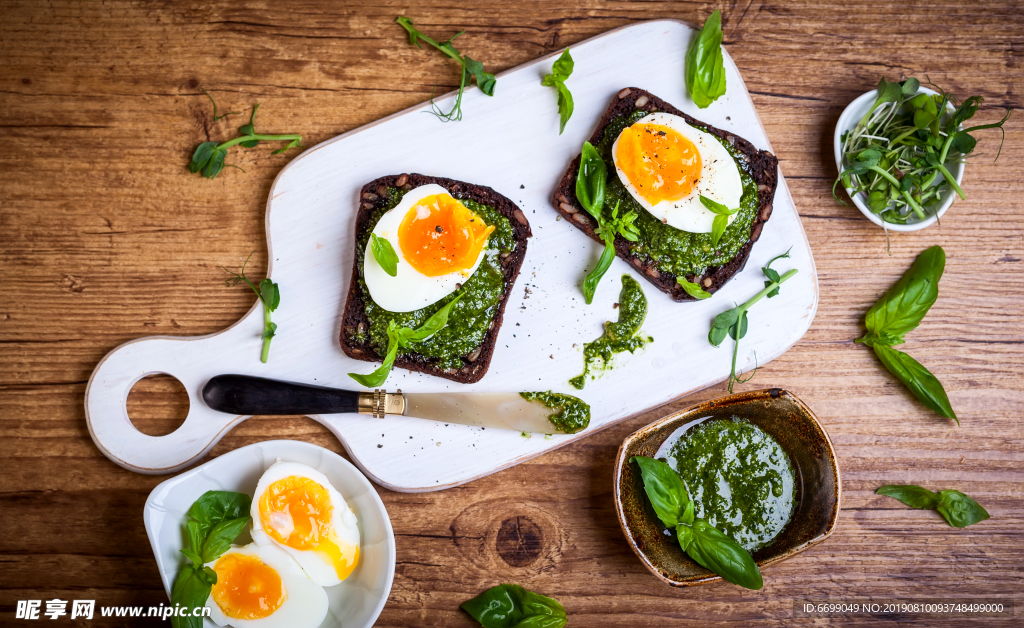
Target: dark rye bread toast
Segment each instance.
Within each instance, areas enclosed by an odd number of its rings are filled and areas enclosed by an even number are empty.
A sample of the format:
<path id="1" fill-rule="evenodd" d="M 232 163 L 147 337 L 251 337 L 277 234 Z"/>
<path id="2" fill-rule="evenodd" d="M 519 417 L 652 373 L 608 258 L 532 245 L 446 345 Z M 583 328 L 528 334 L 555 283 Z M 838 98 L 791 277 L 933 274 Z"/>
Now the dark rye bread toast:
<path id="1" fill-rule="evenodd" d="M 596 146 L 602 139 L 606 128 L 615 117 L 628 115 L 638 110 L 669 113 L 683 118 L 689 124 L 703 128 L 708 132 L 728 141 L 746 157 L 745 169 L 757 184 L 759 202 L 756 216 L 747 241 L 733 259 L 719 267 L 708 267 L 703 275 L 685 277 L 688 281 L 699 283 L 706 292 L 714 293 L 744 267 L 754 242 L 758 240 L 765 222 L 770 218 L 778 179 L 778 160 L 772 153 L 756 149 L 751 143 L 729 132 L 712 127 L 693 118 L 645 90 L 629 87 L 617 92 L 589 141 Z M 553 195 L 553 204 L 558 211 L 575 226 L 598 242 L 604 242 L 595 232 L 596 224 L 576 199 L 575 186 L 581 158 L 577 156 L 570 164 Z M 649 281 L 676 301 L 696 301 L 678 285 L 675 275 L 660 271 L 654 263 L 631 254 L 629 241 L 617 235 L 615 241 L 616 255 L 632 265 Z M 613 168 L 608 173 L 609 178 L 617 176 Z"/>
<path id="2" fill-rule="evenodd" d="M 500 254 L 501 266 L 504 277 L 504 292 L 497 306 L 490 326 L 481 345 L 462 358 L 463 366 L 457 369 L 442 369 L 436 359 L 414 354 L 399 355 L 395 361 L 394 366 L 463 383 L 472 383 L 480 380 L 487 372 L 503 317 L 504 308 L 520 270 L 527 248 L 527 239 L 532 235 L 529 224 L 524 214 L 512 201 L 488 187 L 470 184 L 450 179 L 416 174 L 402 174 L 381 177 L 365 185 L 360 191 L 359 206 L 355 223 L 355 238 L 358 243 L 371 227 L 369 223 L 374 211 L 386 206 L 388 199 L 387 187 L 409 190 L 428 184 L 436 184 L 446 189 L 455 199 L 468 199 L 493 208 L 507 218 L 512 227 L 516 245 L 512 252 Z M 351 280 L 340 333 L 341 346 L 346 355 L 355 359 L 380 363 L 384 359 L 373 347 L 366 332 L 371 324 L 365 312 L 364 296 L 359 283 L 359 256 L 364 252 L 356 245 Z M 365 340 L 358 342 L 361 335 Z"/>

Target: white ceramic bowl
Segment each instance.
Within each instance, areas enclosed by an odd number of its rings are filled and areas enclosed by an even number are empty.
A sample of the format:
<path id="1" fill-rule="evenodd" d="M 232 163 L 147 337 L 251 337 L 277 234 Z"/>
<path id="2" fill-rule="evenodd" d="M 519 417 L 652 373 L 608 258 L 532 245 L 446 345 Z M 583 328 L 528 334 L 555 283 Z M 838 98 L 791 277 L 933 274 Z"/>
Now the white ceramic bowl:
<path id="1" fill-rule="evenodd" d="M 845 190 L 861 213 L 874 223 L 889 230 L 903 232 L 920 230 L 936 223 L 952 204 L 957 193 L 948 186 L 941 194 L 940 202 L 935 213 L 918 222 L 903 225 L 886 223 L 869 209 L 861 194 L 856 194 L 850 189 Z M 841 151 L 841 137 L 847 130 L 852 130 L 870 109 L 877 97 L 877 90 L 872 90 L 855 99 L 842 113 L 837 123 L 834 136 L 834 150 L 837 167 L 839 172 L 843 171 Z M 964 170 L 964 162 L 952 163 L 948 168 L 959 185 L 962 181 Z M 933 95 L 938 93 L 930 89 L 921 86 L 918 92 Z M 952 105 L 948 105 L 947 110 L 954 111 Z"/>
<path id="2" fill-rule="evenodd" d="M 195 500 L 208 490 L 225 490 L 253 494 L 263 472 L 278 459 L 302 463 L 322 472 L 343 496 L 357 516 L 361 535 L 360 563 L 350 577 L 338 585 L 326 588 L 330 609 L 320 628 L 368 628 L 373 625 L 387 601 L 395 573 L 396 549 L 392 526 L 384 506 L 372 485 L 357 468 L 340 456 L 324 448 L 300 441 L 276 440 L 245 446 L 163 482 L 152 491 L 147 500 L 144 512 L 145 525 L 168 598 L 174 578 L 185 560 L 179 550 L 183 547 L 186 512 Z M 206 618 L 205 628 L 216 628 L 216 624 Z M 248 542 L 248 532 L 235 543 Z"/>

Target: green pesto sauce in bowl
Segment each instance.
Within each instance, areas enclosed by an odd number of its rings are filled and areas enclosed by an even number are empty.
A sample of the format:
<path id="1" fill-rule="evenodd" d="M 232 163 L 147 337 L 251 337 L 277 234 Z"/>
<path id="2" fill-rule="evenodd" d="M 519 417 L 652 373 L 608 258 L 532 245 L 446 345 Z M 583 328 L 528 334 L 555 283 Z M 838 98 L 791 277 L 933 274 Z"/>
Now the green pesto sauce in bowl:
<path id="1" fill-rule="evenodd" d="M 635 223 L 640 232 L 639 241 L 631 245 L 631 252 L 642 259 L 653 261 L 660 272 L 677 276 L 702 275 L 708 267 L 722 266 L 734 258 L 750 237 L 751 228 L 755 221 L 759 202 L 756 182 L 746 170 L 746 157 L 726 140 L 713 135 L 726 149 L 737 163 L 743 187 L 739 211 L 717 245 L 713 247 L 711 233 L 692 233 L 680 230 L 661 222 L 636 201 L 618 178 L 612 158 L 612 145 L 622 131 L 650 113 L 638 110 L 631 115 L 614 117 L 607 127 L 603 138 L 595 147 L 605 160 L 608 171 L 603 212 L 610 221 L 612 209 L 620 202 L 619 216 L 633 209 L 638 215 Z M 703 131 L 708 130 L 698 125 L 693 126 Z"/>
<path id="2" fill-rule="evenodd" d="M 588 378 L 596 378 L 591 374 L 612 368 L 614 354 L 629 351 L 631 354 L 654 339 L 648 336 L 638 335 L 639 330 L 645 319 L 647 311 L 647 300 L 639 283 L 629 275 L 622 275 L 622 286 L 619 297 L 619 314 L 617 322 L 605 322 L 605 332 L 597 340 L 584 344 L 584 373 L 569 380 L 570 384 L 578 390 L 583 389 Z"/>
<path id="3" fill-rule="evenodd" d="M 548 391 L 546 392 L 523 392 L 519 395 L 528 401 L 537 402 L 554 411 L 548 419 L 555 428 L 567 434 L 573 434 L 586 428 L 590 421 L 590 405 L 578 398 L 565 394 Z"/>
<path id="4" fill-rule="evenodd" d="M 387 329 L 391 320 L 404 327 L 417 328 L 449 302 L 461 295 L 461 299 L 450 311 L 448 324 L 428 339 L 415 345 L 414 349 L 398 355 L 413 353 L 438 360 L 442 369 L 457 369 L 464 366 L 463 358 L 481 345 L 493 319 L 505 290 L 505 280 L 498 254 L 512 251 L 515 247 L 514 231 L 508 219 L 495 209 L 468 199 L 458 199 L 469 209 L 495 228 L 490 237 L 480 266 L 463 285 L 453 293 L 430 305 L 415 311 L 399 313 L 387 311 L 373 301 L 363 278 L 363 255 L 371 232 L 381 217 L 400 202 L 406 192 L 395 188 L 388 188 L 388 202 L 371 213 L 368 227 L 356 242 L 356 253 L 359 285 L 364 299 L 366 315 L 370 322 L 367 334 L 369 342 L 379 355 L 386 354 L 388 342 Z M 367 338 L 356 337 L 358 343 Z"/>
<path id="5" fill-rule="evenodd" d="M 795 474 L 789 457 L 776 440 L 755 425 L 738 417 L 728 419 L 710 419 L 684 430 L 678 439 L 674 433 L 658 452 L 659 458 L 667 450 L 667 461 L 679 474 L 695 506 L 695 514 L 734 539 L 750 552 L 769 544 L 791 519 L 795 504 Z"/>

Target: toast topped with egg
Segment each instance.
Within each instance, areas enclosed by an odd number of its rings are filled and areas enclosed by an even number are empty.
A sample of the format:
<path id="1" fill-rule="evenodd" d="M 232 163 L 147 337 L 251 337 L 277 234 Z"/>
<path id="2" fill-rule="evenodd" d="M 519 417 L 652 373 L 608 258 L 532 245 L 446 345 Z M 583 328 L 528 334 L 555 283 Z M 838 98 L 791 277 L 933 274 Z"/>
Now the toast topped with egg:
<path id="1" fill-rule="evenodd" d="M 772 153 L 758 149 L 735 134 L 702 123 L 646 91 L 631 86 L 618 92 L 605 112 L 590 140 L 606 163 L 607 179 L 603 211 L 608 218 L 618 203 L 620 216 L 631 210 L 637 213 L 638 241 L 632 242 L 617 234 L 615 241 L 616 255 L 636 268 L 645 278 L 676 301 L 695 301 L 677 282 L 677 277 L 699 285 L 705 292 L 714 293 L 742 268 L 771 213 L 778 180 L 778 160 Z M 553 195 L 553 206 L 571 223 L 598 242 L 603 242 L 595 232 L 597 225 L 576 198 L 575 189 L 581 159 L 578 155 L 570 164 Z M 699 198 L 703 195 L 732 209 L 738 208 L 717 244 L 712 240 L 712 225 L 715 215 L 704 207 Z"/>
<path id="2" fill-rule="evenodd" d="M 444 178 L 413 174 L 380 177 L 361 188 L 355 226 L 356 245 L 352 276 L 340 333 L 341 348 L 350 358 L 381 363 L 387 351 L 389 322 L 415 329 L 453 300 L 459 299 L 450 309 L 447 325 L 413 348 L 399 350 L 394 366 L 463 383 L 477 382 L 487 373 L 506 303 L 523 262 L 531 229 L 523 212 L 509 199 L 490 188 Z M 398 258 L 395 276 L 385 271 L 371 252 L 371 233 L 379 240 L 387 239 Z"/>

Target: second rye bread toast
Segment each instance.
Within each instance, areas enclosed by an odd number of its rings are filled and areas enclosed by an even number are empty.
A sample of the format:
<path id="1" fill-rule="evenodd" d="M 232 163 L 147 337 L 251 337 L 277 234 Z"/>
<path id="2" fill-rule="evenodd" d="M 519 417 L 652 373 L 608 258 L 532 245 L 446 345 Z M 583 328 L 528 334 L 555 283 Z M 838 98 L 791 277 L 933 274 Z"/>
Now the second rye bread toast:
<path id="1" fill-rule="evenodd" d="M 522 265 L 531 231 L 525 215 L 512 201 L 488 187 L 466 183 L 450 179 L 416 174 L 401 174 L 381 177 L 366 184 L 361 190 L 355 224 L 356 247 L 351 280 L 340 333 L 341 348 L 349 357 L 372 362 L 381 362 L 386 349 L 375 346 L 370 333 L 371 321 L 366 312 L 366 296 L 361 281 L 362 257 L 369 234 L 380 215 L 395 204 L 396 194 L 429 184 L 437 184 L 444 188 L 456 199 L 473 201 L 491 208 L 507 219 L 511 227 L 515 247 L 497 254 L 504 283 L 504 290 L 491 315 L 490 322 L 481 342 L 453 360 L 456 364 L 443 365 L 440 359 L 413 353 L 397 356 L 394 367 L 425 373 L 463 383 L 472 383 L 480 380 L 487 372 L 503 317 L 504 308 Z M 438 302 L 437 306 L 450 300 L 446 298 Z M 451 316 L 459 312 L 457 304 Z"/>
<path id="2" fill-rule="evenodd" d="M 596 146 L 603 140 L 607 129 L 614 120 L 631 115 L 638 111 L 648 113 L 663 112 L 681 117 L 688 123 L 728 142 L 739 156 L 737 160 L 740 166 L 754 181 L 758 195 L 756 213 L 750 226 L 749 236 L 733 257 L 717 266 L 708 266 L 702 272 L 684 275 L 687 281 L 697 283 L 707 292 L 714 293 L 744 267 L 754 242 L 758 240 L 764 224 L 771 216 L 778 179 L 778 159 L 769 152 L 756 149 L 751 143 L 729 132 L 718 129 L 695 119 L 645 90 L 629 87 L 617 92 L 589 141 Z M 575 186 L 581 158 L 577 156 L 570 164 L 554 193 L 552 201 L 556 209 L 575 226 L 599 243 L 604 241 L 594 232 L 597 226 L 575 197 Z M 691 301 L 696 299 L 687 294 L 677 282 L 675 275 L 660 268 L 658 262 L 646 256 L 634 255 L 631 243 L 618 234 L 614 242 L 617 256 L 629 263 L 649 281 L 676 301 Z M 614 167 L 608 167 L 608 179 L 617 177 Z"/>

